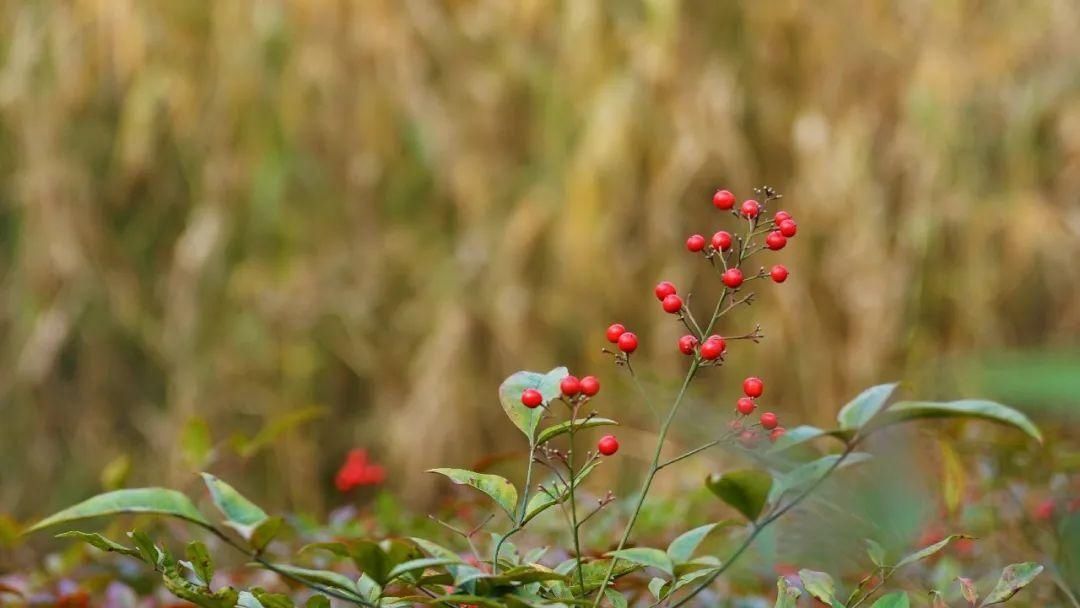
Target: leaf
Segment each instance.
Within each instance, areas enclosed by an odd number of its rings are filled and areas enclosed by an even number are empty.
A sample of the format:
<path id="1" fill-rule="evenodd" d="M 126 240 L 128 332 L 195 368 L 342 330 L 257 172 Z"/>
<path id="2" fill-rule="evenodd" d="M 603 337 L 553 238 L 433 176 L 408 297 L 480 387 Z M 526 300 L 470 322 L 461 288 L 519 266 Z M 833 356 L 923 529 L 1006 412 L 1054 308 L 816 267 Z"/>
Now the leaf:
<path id="1" fill-rule="evenodd" d="M 241 591 L 239 594 L 236 606 L 239 608 L 265 608 L 261 602 L 251 593 L 248 591 Z"/>
<path id="2" fill-rule="evenodd" d="M 623 594 L 616 590 L 608 587 L 604 592 L 605 595 L 613 608 L 628 608 L 628 604 L 627 600 Z"/>
<path id="3" fill-rule="evenodd" d="M 774 482 L 772 476 L 766 472 L 754 469 L 747 469 L 730 472 L 720 475 L 713 474 L 707 478 L 706 485 L 711 492 L 741 513 L 750 521 L 755 521 L 760 514 L 766 503 L 771 488 Z"/>
<path id="4" fill-rule="evenodd" d="M 251 440 L 241 437 L 233 440 L 233 445 L 240 457 L 249 458 L 267 446 L 272 444 L 278 437 L 300 425 L 323 416 L 328 412 L 327 408 L 320 406 L 310 406 L 305 408 L 289 410 L 286 414 L 272 418 Z"/>
<path id="5" fill-rule="evenodd" d="M 974 537 L 963 534 L 951 535 L 940 541 L 926 547 L 906 556 L 897 563 L 895 568 L 899 568 L 929 557 L 939 552 L 954 540 L 963 539 L 970 539 Z"/>
<path id="6" fill-rule="evenodd" d="M 790 471 L 776 476 L 769 494 L 768 502 L 774 504 L 787 492 L 797 491 L 819 482 L 833 467 L 836 462 L 841 458 L 842 454 L 830 454 L 801 465 Z M 837 469 L 844 468 L 867 461 L 871 458 L 870 454 L 859 452 L 852 452 L 838 465 Z"/>
<path id="7" fill-rule="evenodd" d="M 23 534 L 33 532 L 51 526 L 94 517 L 124 513 L 149 513 L 173 516 L 207 527 L 211 526 L 210 522 L 203 516 L 186 496 L 177 491 L 161 488 L 139 488 L 117 490 L 95 496 L 44 519 L 25 530 Z"/>
<path id="8" fill-rule="evenodd" d="M 942 441 L 940 445 L 942 458 L 942 490 L 944 502 L 948 513 L 955 513 L 960 506 L 964 491 L 967 474 L 962 461 L 956 451 L 949 443 Z"/>
<path id="9" fill-rule="evenodd" d="M 648 589 L 657 600 L 661 600 L 665 597 L 664 588 L 668 582 L 664 579 L 655 577 L 650 580 L 648 585 Z"/>
<path id="10" fill-rule="evenodd" d="M 495 475 L 478 473 L 462 469 L 444 468 L 436 468 L 428 471 L 446 476 L 455 484 L 472 486 L 491 497 L 506 513 L 513 522 L 515 518 L 514 513 L 518 497 L 517 489 L 505 478 Z"/>
<path id="11" fill-rule="evenodd" d="M 606 556 L 626 561 L 648 567 L 652 567 L 662 571 L 670 577 L 674 575 L 674 566 L 671 560 L 666 553 L 658 549 L 642 547 L 630 548 L 607 553 Z"/>
<path id="12" fill-rule="evenodd" d="M 214 476 L 204 471 L 201 475 L 215 505 L 226 517 L 226 524 L 233 528 L 246 540 L 251 540 L 256 528 L 268 519 L 268 515 L 259 507 L 243 496 L 230 485 Z"/>
<path id="13" fill-rule="evenodd" d="M 964 598 L 973 608 L 977 605 L 978 598 L 977 592 L 973 579 L 962 577 L 956 577 L 961 587 L 961 593 Z"/>
<path id="14" fill-rule="evenodd" d="M 871 608 L 909 608 L 910 604 L 909 598 L 905 592 L 893 592 L 881 597 L 871 605 Z"/>
<path id="15" fill-rule="evenodd" d="M 1012 408 L 995 402 L 983 400 L 959 400 L 961 401 L 943 402 L 909 401 L 896 403 L 875 420 L 874 429 L 911 420 L 954 417 L 965 418 L 975 418 L 1012 426 L 1026 433 L 1040 443 L 1044 440 L 1039 430 L 1024 414 Z"/>
<path id="16" fill-rule="evenodd" d="M 387 577 L 388 581 L 392 581 L 400 577 L 405 574 L 419 570 L 422 571 L 434 567 L 460 563 L 460 559 L 440 558 L 420 558 L 418 559 L 410 560 L 397 565 L 390 571 Z"/>
<path id="17" fill-rule="evenodd" d="M 980 606 L 988 606 L 1006 602 L 1022 589 L 1033 581 L 1043 570 L 1043 566 L 1034 562 L 1027 562 L 1008 565 L 1010 566 L 1005 567 L 994 589 L 983 601 Z"/>
<path id="18" fill-rule="evenodd" d="M 359 598 L 359 590 L 350 578 L 337 572 L 326 570 L 309 569 L 285 564 L 273 564 L 273 570 L 282 572 L 304 582 L 331 588 L 355 598 Z"/>
<path id="19" fill-rule="evenodd" d="M 871 539 L 864 539 L 867 546 L 867 553 L 873 564 L 879 567 L 885 566 L 886 553 L 883 547 L 875 541 Z"/>
<path id="20" fill-rule="evenodd" d="M 667 549 L 667 553 L 671 560 L 675 564 L 680 564 L 689 561 L 696 550 L 701 543 L 713 530 L 719 526 L 724 526 L 731 525 L 735 522 L 728 520 L 724 521 L 708 524 L 692 529 L 682 534 L 672 541 Z"/>
<path id="21" fill-rule="evenodd" d="M 666 595 L 670 596 L 683 587 L 699 579 L 713 575 L 720 571 L 720 567 L 704 567 L 687 572 L 678 577 L 672 585 L 666 591 Z"/>
<path id="22" fill-rule="evenodd" d="M 798 572 L 799 577 L 802 582 L 805 589 L 810 595 L 829 606 L 833 606 L 836 602 L 835 597 L 835 586 L 832 578 L 827 574 L 823 572 L 814 571 L 803 569 Z"/>
<path id="23" fill-rule="evenodd" d="M 56 535 L 57 538 L 72 538 L 80 540 L 97 548 L 104 551 L 113 552 L 141 559 L 139 551 L 125 546 L 108 539 L 97 533 L 89 533 L 78 531 L 70 531 Z"/>
<path id="24" fill-rule="evenodd" d="M 823 436 L 827 436 L 829 434 L 820 428 L 808 425 L 801 425 L 787 431 L 768 448 L 767 453 L 774 453 L 782 451 Z"/>
<path id="25" fill-rule="evenodd" d="M 930 590 L 931 602 L 931 608 L 949 608 L 948 604 L 945 602 L 941 593 L 935 590 Z"/>
<path id="26" fill-rule="evenodd" d="M 535 446 L 534 437 L 536 433 L 536 429 L 544 413 L 544 409 L 540 407 L 531 409 L 521 404 L 521 395 L 525 389 L 532 388 L 539 390 L 544 397 L 544 401 L 548 402 L 560 396 L 561 392 L 559 384 L 569 373 L 566 367 L 558 367 L 545 374 L 526 371 L 520 371 L 507 378 L 499 388 L 499 397 L 501 405 L 509 418 Z"/>
<path id="27" fill-rule="evenodd" d="M 558 436 L 568 433 L 571 427 L 571 421 L 566 421 L 550 426 L 542 430 L 537 437 L 536 441 L 536 445 L 540 445 Z M 593 417 L 573 420 L 573 425 L 576 431 L 581 429 L 602 426 L 618 425 L 618 422 L 605 418 Z"/>
<path id="28" fill-rule="evenodd" d="M 194 571 L 201 581 L 208 587 L 213 577 L 214 569 L 211 557 L 205 544 L 199 541 L 193 541 L 187 545 L 186 553 L 189 560 Z"/>
<path id="29" fill-rule="evenodd" d="M 777 600 L 773 608 L 796 608 L 798 599 L 801 595 L 801 591 L 797 588 L 791 587 L 788 583 L 786 577 L 779 577 L 777 583 Z"/>
<path id="30" fill-rule="evenodd" d="M 575 596 L 580 596 L 598 589 L 606 574 L 611 562 L 608 558 L 588 562 L 582 565 L 582 575 L 585 581 L 585 590 L 575 583 L 569 588 Z M 640 569 L 641 565 L 624 560 L 616 563 L 612 575 L 613 580 Z M 572 568 L 574 562 L 569 559 Z M 570 601 L 566 598 L 560 601 Z M 560 568 L 556 568 L 557 573 Z"/>
<path id="31" fill-rule="evenodd" d="M 325 596 L 317 594 L 310 597 L 305 604 L 305 608 L 331 608 L 332 605 L 329 599 Z"/>
<path id="32" fill-rule="evenodd" d="M 255 526 L 250 538 L 249 542 L 252 547 L 260 551 L 266 547 L 269 543 L 280 531 L 285 521 L 280 517 L 272 516 Z"/>
<path id="33" fill-rule="evenodd" d="M 842 408 L 838 414 L 837 419 L 841 429 L 846 430 L 856 430 L 861 428 L 883 409 L 898 385 L 897 383 L 890 383 L 871 387 L 865 390 Z"/>
<path id="34" fill-rule="evenodd" d="M 294 608 L 294 604 L 289 597 L 283 594 L 272 593 L 268 592 L 263 589 L 256 587 L 250 591 L 261 603 L 266 608 Z"/>
<path id="35" fill-rule="evenodd" d="M 547 493 L 538 491 L 529 501 L 526 507 L 526 514 L 523 523 L 527 523 L 547 509 L 557 504 L 557 500 Z M 560 500 L 566 497 L 568 493 L 567 484 L 558 480 L 553 480 L 545 486 L 549 490 Z M 574 480 L 574 487 L 577 488 L 580 484 L 602 461 L 594 460 L 580 470 Z"/>

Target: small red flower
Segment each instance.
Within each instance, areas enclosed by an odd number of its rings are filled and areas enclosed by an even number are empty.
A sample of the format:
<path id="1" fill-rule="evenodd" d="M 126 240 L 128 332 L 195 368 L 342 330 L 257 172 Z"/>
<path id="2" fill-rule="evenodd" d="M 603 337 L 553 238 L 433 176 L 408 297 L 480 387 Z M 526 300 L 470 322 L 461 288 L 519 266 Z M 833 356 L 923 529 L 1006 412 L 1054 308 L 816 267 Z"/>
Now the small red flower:
<path id="1" fill-rule="evenodd" d="M 385 471 L 382 466 L 370 463 L 369 464 L 367 450 L 359 448 L 350 451 L 347 456 L 345 462 L 339 470 L 335 478 L 335 485 L 340 492 L 347 492 L 356 487 L 381 484 L 385 478 Z"/>

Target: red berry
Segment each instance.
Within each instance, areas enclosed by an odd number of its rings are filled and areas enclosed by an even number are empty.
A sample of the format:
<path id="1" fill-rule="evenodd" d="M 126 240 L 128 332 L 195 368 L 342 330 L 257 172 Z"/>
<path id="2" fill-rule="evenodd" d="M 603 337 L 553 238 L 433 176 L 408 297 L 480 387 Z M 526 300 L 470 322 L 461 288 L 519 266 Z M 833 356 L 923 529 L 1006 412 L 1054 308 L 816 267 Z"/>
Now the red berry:
<path id="1" fill-rule="evenodd" d="M 717 190 L 713 197 L 713 203 L 716 208 L 723 210 L 729 210 L 733 208 L 736 198 L 730 191 L 724 190 Z"/>
<path id="2" fill-rule="evenodd" d="M 606 338 L 611 343 L 616 343 L 620 336 L 626 332 L 626 328 L 621 324 L 616 323 L 609 326 L 606 331 Z"/>
<path id="3" fill-rule="evenodd" d="M 600 384 L 597 378 L 591 375 L 582 378 L 580 381 L 580 389 L 583 394 L 590 397 L 594 396 L 600 391 Z"/>
<path id="4" fill-rule="evenodd" d="M 760 422 L 763 428 L 767 430 L 772 430 L 777 428 L 778 423 L 778 419 L 775 413 L 769 412 L 764 412 L 760 418 Z"/>
<path id="5" fill-rule="evenodd" d="M 1051 499 L 1047 499 L 1036 505 L 1033 511 L 1033 516 L 1036 521 L 1047 521 L 1053 518 L 1055 507 L 1055 502 Z"/>
<path id="6" fill-rule="evenodd" d="M 778 225 L 786 220 L 789 220 L 793 217 L 787 212 L 782 210 L 777 212 L 774 216 L 774 222 Z"/>
<path id="7" fill-rule="evenodd" d="M 786 428 L 778 426 L 771 431 L 769 437 L 770 441 L 775 442 L 779 439 L 786 433 Z"/>
<path id="8" fill-rule="evenodd" d="M 662 302 L 662 306 L 665 312 L 673 314 L 678 313 L 681 309 L 683 304 L 681 299 L 678 295 L 672 294 L 665 297 Z"/>
<path id="9" fill-rule="evenodd" d="M 751 430 L 745 430 L 740 434 L 739 441 L 744 447 L 750 449 L 756 446 L 758 438 L 756 433 Z"/>
<path id="10" fill-rule="evenodd" d="M 731 248 L 732 242 L 732 235 L 725 231 L 718 231 L 712 236 L 711 243 L 713 248 L 720 251 L 727 251 Z"/>
<path id="11" fill-rule="evenodd" d="M 702 345 L 700 350 L 702 358 L 708 360 L 714 360 L 722 356 L 725 346 L 723 339 L 708 338 Z"/>
<path id="12" fill-rule="evenodd" d="M 778 224 L 779 230 L 783 236 L 789 238 L 795 236 L 797 232 L 797 225 L 792 219 L 786 219 Z"/>
<path id="13" fill-rule="evenodd" d="M 789 272 L 784 265 L 776 265 L 771 268 L 770 275 L 773 281 L 777 283 L 782 283 L 788 278 Z"/>
<path id="14" fill-rule="evenodd" d="M 696 234 L 689 237 L 686 242 L 687 249 L 692 252 L 699 252 L 703 250 L 706 244 L 705 238 L 701 234 Z"/>
<path id="15" fill-rule="evenodd" d="M 781 250 L 786 244 L 787 240 L 780 232 L 774 230 L 769 233 L 766 238 L 765 241 L 767 247 L 772 250 Z"/>
<path id="16" fill-rule="evenodd" d="M 723 283 L 728 287 L 732 289 L 738 288 L 743 282 L 743 274 L 741 270 L 737 268 L 731 268 L 723 273 L 722 278 Z"/>
<path id="17" fill-rule="evenodd" d="M 743 397 L 738 399 L 736 408 L 739 413 L 745 416 L 751 414 L 756 408 L 756 404 L 754 400 L 748 397 Z"/>
<path id="18" fill-rule="evenodd" d="M 531 409 L 537 407 L 543 403 L 543 395 L 536 389 L 530 388 L 523 391 L 521 398 L 522 404 Z"/>
<path id="19" fill-rule="evenodd" d="M 685 355 L 692 355 L 698 343 L 698 339 L 692 335 L 683 335 L 678 342 L 679 351 Z"/>
<path id="20" fill-rule="evenodd" d="M 618 339 L 617 344 L 619 349 L 624 353 L 629 354 L 635 351 L 638 346 L 638 340 L 635 334 L 631 332 L 624 332 Z"/>
<path id="21" fill-rule="evenodd" d="M 616 453 L 619 448 L 619 443 L 614 435 L 605 435 L 598 441 L 598 451 L 605 456 L 610 456 Z"/>
<path id="22" fill-rule="evenodd" d="M 573 397 L 581 391 L 581 384 L 578 378 L 572 375 L 567 375 L 560 383 L 560 389 L 563 395 L 569 397 Z"/>
<path id="23" fill-rule="evenodd" d="M 763 394 L 764 388 L 763 381 L 757 377 L 747 377 L 743 383 L 743 388 L 744 392 L 748 397 L 757 398 Z"/>
<path id="24" fill-rule="evenodd" d="M 741 213 L 744 217 L 752 219 L 757 217 L 760 212 L 760 204 L 754 200 L 750 199 L 743 202 L 740 208 Z"/>
<path id="25" fill-rule="evenodd" d="M 656 285 L 654 292 L 658 300 L 663 301 L 667 296 L 676 294 L 676 288 L 671 282 L 663 281 Z"/>

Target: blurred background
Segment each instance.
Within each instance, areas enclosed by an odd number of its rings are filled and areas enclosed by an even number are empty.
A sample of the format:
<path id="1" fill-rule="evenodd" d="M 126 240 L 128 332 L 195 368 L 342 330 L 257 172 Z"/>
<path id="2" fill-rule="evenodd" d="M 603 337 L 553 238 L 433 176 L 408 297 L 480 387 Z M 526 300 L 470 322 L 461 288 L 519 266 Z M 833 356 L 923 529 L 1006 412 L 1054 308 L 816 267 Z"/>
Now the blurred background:
<path id="1" fill-rule="evenodd" d="M 498 383 L 517 369 L 546 370 L 562 363 L 605 384 L 597 409 L 623 420 L 624 465 L 637 471 L 654 427 L 650 415 L 601 351 L 607 324 L 622 321 L 643 338 L 638 365 L 659 400 L 681 377 L 684 362 L 674 348 L 681 329 L 656 306 L 651 286 L 665 278 L 704 301 L 716 294 L 714 275 L 682 246 L 687 235 L 734 225 L 709 204 L 718 186 L 750 198 L 753 186 L 773 185 L 799 223 L 799 236 L 774 258 L 792 269 L 785 285 L 763 285 L 756 305 L 733 316 L 724 332 L 744 333 L 760 322 L 767 340 L 734 349 L 728 368 L 704 381 L 694 393 L 675 443 L 726 417 L 744 374 L 761 375 L 783 420 L 827 425 L 843 402 L 868 384 L 904 378 L 908 394 L 926 397 L 991 396 L 1043 420 L 1068 420 L 1080 389 L 1080 3 L 967 1 L 710 2 L 623 0 L 604 3 L 537 0 L 230 2 L 155 0 L 45 0 L 0 2 L 0 511 L 25 521 L 110 486 L 155 484 L 194 488 L 193 470 L 210 467 L 270 507 L 321 513 L 341 503 L 332 478 L 349 448 L 362 447 L 388 471 L 385 486 L 419 509 L 439 487 L 422 470 L 434 465 L 462 466 L 523 447 L 495 399 Z"/>

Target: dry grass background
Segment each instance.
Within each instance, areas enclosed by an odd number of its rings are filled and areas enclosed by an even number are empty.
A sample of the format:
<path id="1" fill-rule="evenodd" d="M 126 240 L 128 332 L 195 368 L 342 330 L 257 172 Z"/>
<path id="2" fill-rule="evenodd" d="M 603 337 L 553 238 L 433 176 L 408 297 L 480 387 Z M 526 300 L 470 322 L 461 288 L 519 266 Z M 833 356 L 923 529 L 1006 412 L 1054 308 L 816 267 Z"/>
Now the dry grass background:
<path id="1" fill-rule="evenodd" d="M 744 195 L 763 182 L 779 188 L 800 223 L 800 237 L 780 255 L 794 273 L 740 321 L 760 320 L 770 339 L 736 357 L 724 379 L 759 371 L 789 416 L 824 423 L 847 396 L 868 383 L 919 374 L 952 357 L 1004 350 L 1075 348 L 1080 314 L 1080 7 L 1072 1 L 723 2 L 534 0 L 234 2 L 155 0 L 9 0 L 0 6 L 0 506 L 27 516 L 93 491 L 100 469 L 122 453 L 132 456 L 134 482 L 177 484 L 189 474 L 177 449 L 179 430 L 194 416 L 210 420 L 217 439 L 312 403 L 329 407 L 329 417 L 290 434 L 272 451 L 243 466 L 241 486 L 256 496 L 306 510 L 324 508 L 332 469 L 350 445 L 366 445 L 391 466 L 394 487 L 420 500 L 432 487 L 418 470 L 520 446 L 494 400 L 496 385 L 508 372 L 566 364 L 600 373 L 609 390 L 604 412 L 647 423 L 599 351 L 604 326 L 618 318 L 637 329 L 656 377 L 678 374 L 674 326 L 651 299 L 651 284 L 663 277 L 706 294 L 708 274 L 681 249 L 686 233 L 714 231 L 723 221 L 707 203 L 718 184 Z M 720 379 L 696 397 L 699 414 L 732 396 Z"/>

